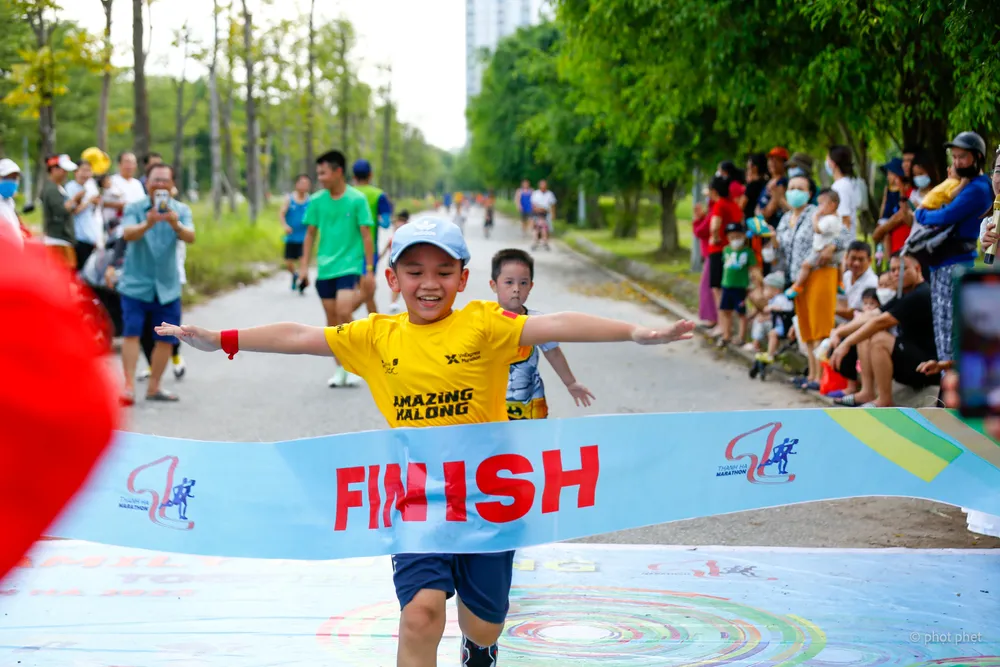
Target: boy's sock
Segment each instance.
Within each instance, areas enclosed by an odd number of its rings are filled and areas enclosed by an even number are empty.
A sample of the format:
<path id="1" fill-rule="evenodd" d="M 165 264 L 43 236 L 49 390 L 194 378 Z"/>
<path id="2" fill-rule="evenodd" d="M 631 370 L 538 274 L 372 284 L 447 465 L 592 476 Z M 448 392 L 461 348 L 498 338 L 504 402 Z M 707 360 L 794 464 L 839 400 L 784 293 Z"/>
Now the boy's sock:
<path id="1" fill-rule="evenodd" d="M 180 354 L 176 354 L 172 355 L 172 363 L 175 365 L 180 365 L 182 362 L 182 358 Z"/>
<path id="2" fill-rule="evenodd" d="M 291 288 L 293 292 L 297 287 L 298 279 L 298 273 L 293 271 L 292 276 Z"/>
<path id="3" fill-rule="evenodd" d="M 480 647 L 469 639 L 463 635 L 460 663 L 461 667 L 496 667 L 498 663 L 498 645 L 495 643 L 488 647 Z"/>

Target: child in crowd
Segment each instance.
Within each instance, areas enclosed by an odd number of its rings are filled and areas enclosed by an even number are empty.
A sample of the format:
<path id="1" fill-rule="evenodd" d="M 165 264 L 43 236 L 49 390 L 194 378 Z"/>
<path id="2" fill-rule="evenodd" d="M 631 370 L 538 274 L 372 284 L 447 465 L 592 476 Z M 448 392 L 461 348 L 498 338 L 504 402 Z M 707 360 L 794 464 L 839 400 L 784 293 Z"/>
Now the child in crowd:
<path id="1" fill-rule="evenodd" d="M 750 377 L 754 378 L 759 373 L 766 370 L 769 365 L 773 363 L 781 342 L 794 337 L 793 319 L 794 315 L 794 304 L 783 292 L 785 281 L 785 273 L 778 271 L 770 274 L 763 279 L 763 287 L 767 303 L 762 313 L 758 315 L 759 321 L 754 323 L 755 335 L 755 343 L 762 340 L 766 335 L 767 343 L 766 352 L 760 352 L 756 355 L 754 363 L 750 370 Z"/>
<path id="2" fill-rule="evenodd" d="M 819 254 L 825 247 L 834 243 L 844 230 L 843 220 L 836 214 L 841 200 L 837 192 L 831 189 L 824 189 L 817 194 L 818 209 L 812 221 L 814 234 L 813 239 L 813 250 L 803 263 L 797 280 L 786 292 L 786 296 L 790 299 L 794 299 L 803 290 L 807 280 L 812 271 L 819 264 Z M 840 287 L 843 282 L 842 278 L 844 252 L 838 252 L 833 254 L 832 265 L 837 267 L 838 274 L 837 283 Z"/>
<path id="3" fill-rule="evenodd" d="M 594 397 L 590 391 L 576 380 L 558 343 L 544 343 L 536 346 L 525 360 L 510 365 L 507 390 L 507 404 L 508 418 L 512 420 L 529 419 L 545 419 L 548 414 L 544 385 L 539 370 L 539 350 L 543 353 L 578 405 L 589 406 Z M 497 252 L 492 259 L 492 265 L 490 287 L 498 297 L 498 302 L 506 311 L 526 315 L 539 315 L 538 311 L 528 309 L 525 305 L 533 285 L 534 260 L 527 252 L 517 249 L 508 249 Z"/>
<path id="4" fill-rule="evenodd" d="M 408 222 L 410 215 L 408 211 L 404 209 L 399 211 L 395 217 L 389 232 L 386 244 L 378 256 L 378 262 L 381 262 L 383 258 L 390 252 L 392 244 L 392 240 L 397 230 Z M 392 291 L 390 299 L 390 305 L 388 310 L 388 314 L 392 315 L 400 313 L 402 309 L 398 302 L 399 296 L 398 292 Z"/>
<path id="5" fill-rule="evenodd" d="M 734 222 L 727 224 L 725 231 L 728 242 L 722 253 L 723 259 L 722 291 L 719 310 L 719 318 L 721 333 L 718 343 L 719 348 L 729 344 L 732 331 L 732 314 L 735 310 L 740 317 L 738 340 L 742 342 L 746 337 L 747 322 L 745 303 L 747 292 L 752 280 L 754 285 L 759 285 L 761 272 L 755 253 L 746 243 L 746 231 L 743 223 Z"/>
<path id="6" fill-rule="evenodd" d="M 507 421 L 506 394 L 509 365 L 525 360 L 536 346 L 551 342 L 636 342 L 642 344 L 660 344 L 690 339 L 696 324 L 684 320 L 657 330 L 586 314 L 569 312 L 527 316 L 504 310 L 500 304 L 475 300 L 454 311 L 455 298 L 468 284 L 470 254 L 460 229 L 448 220 L 430 218 L 417 225 L 402 225 L 395 235 L 385 275 L 391 289 L 400 293 L 407 309 L 402 315 L 371 314 L 368 318 L 328 328 L 285 322 L 240 330 L 212 331 L 191 325 L 162 324 L 157 331 L 161 336 L 175 336 L 203 351 L 223 350 L 231 357 L 241 350 L 273 353 L 336 356 L 347 370 L 364 378 L 379 409 L 391 427 L 426 427 Z M 475 554 L 405 553 L 392 555 L 393 579 L 401 611 L 398 636 L 397 664 L 418 667 L 435 665 L 445 626 L 447 599 L 458 595 L 462 659 L 464 667 L 496 667 L 497 643 L 508 613 L 514 551 Z M 401 398 L 457 395 L 462 394 L 461 410 L 422 410 L 396 407 Z M 517 430 L 506 434 L 516 439 Z"/>
<path id="7" fill-rule="evenodd" d="M 970 180 L 966 179 L 960 179 L 954 167 L 950 165 L 948 168 L 948 178 L 930 190 L 924 197 L 919 207 L 930 210 L 936 210 L 951 202 Z"/>

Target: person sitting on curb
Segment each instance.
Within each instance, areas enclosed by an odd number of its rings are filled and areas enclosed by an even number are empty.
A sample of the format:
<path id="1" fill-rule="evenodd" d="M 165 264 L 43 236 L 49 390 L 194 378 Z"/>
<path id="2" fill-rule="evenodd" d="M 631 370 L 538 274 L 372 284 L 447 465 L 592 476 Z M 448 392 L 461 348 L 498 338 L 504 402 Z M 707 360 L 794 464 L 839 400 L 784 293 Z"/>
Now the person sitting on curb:
<path id="1" fill-rule="evenodd" d="M 930 285 L 924 280 L 919 262 L 911 255 L 894 255 L 890 261 L 890 275 L 893 281 L 903 280 L 903 295 L 885 304 L 881 313 L 857 317 L 832 335 L 830 345 L 837 345 L 830 357 L 830 364 L 847 379 L 857 380 L 856 361 L 861 361 L 861 391 L 834 400 L 837 404 L 849 407 L 893 407 L 892 380 L 917 389 L 936 384 L 940 379 L 926 376 L 918 369 L 922 364 L 935 358 Z M 898 327 L 896 336 L 888 331 L 894 327 Z M 902 277 L 899 275 L 901 261 L 903 265 Z"/>
<path id="2" fill-rule="evenodd" d="M 838 297 L 836 314 L 839 324 L 853 319 L 857 314 L 863 310 L 863 293 L 869 289 L 878 287 L 879 278 L 871 268 L 872 256 L 871 247 L 866 241 L 854 240 L 848 246 L 846 256 L 846 269 L 843 279 L 845 294 Z"/>

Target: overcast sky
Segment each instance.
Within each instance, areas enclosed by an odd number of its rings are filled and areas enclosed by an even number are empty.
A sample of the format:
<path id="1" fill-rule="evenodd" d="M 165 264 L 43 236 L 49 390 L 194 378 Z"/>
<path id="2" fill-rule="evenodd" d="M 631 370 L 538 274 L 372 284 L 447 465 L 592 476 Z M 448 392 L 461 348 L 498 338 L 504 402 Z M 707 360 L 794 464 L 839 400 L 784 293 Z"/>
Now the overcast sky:
<path id="1" fill-rule="evenodd" d="M 392 64 L 392 94 L 398 105 L 399 118 L 420 128 L 430 143 L 449 150 L 459 148 L 465 142 L 465 0 L 316 0 L 316 14 L 324 20 L 344 16 L 352 22 L 358 34 L 358 43 L 353 56 L 362 60 L 361 79 L 376 88 L 385 79 L 375 68 L 378 64 Z M 210 44 L 212 25 L 212 0 L 154 0 L 153 7 L 154 36 L 147 70 L 152 73 L 179 72 L 180 63 L 171 46 L 173 31 L 189 20 L 195 38 Z M 132 1 L 114 0 L 112 37 L 116 47 L 115 64 L 127 67 L 132 65 L 131 41 Z M 96 34 L 102 33 L 105 24 L 100 0 L 61 0 L 63 16 L 78 22 Z M 261 0 L 247 0 L 256 18 L 292 18 L 308 10 L 310 0 L 277 0 L 270 9 L 258 10 Z"/>

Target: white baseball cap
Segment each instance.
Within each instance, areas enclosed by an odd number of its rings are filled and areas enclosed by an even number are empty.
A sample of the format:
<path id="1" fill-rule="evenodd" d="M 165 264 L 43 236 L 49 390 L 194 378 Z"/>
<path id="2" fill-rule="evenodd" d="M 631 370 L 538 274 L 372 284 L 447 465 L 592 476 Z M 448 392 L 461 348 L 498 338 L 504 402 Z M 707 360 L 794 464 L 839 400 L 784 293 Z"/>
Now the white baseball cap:
<path id="1" fill-rule="evenodd" d="M 61 154 L 61 155 L 51 157 L 46 160 L 46 165 L 50 167 L 52 166 L 56 166 L 68 172 L 76 171 L 78 167 L 67 154 Z"/>
<path id="2" fill-rule="evenodd" d="M 17 174 L 21 173 L 19 166 L 12 160 L 8 158 L 0 159 L 0 178 L 5 178 L 13 174 Z"/>

